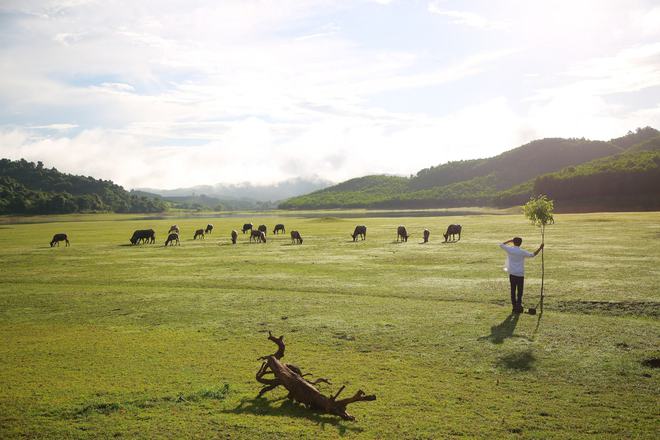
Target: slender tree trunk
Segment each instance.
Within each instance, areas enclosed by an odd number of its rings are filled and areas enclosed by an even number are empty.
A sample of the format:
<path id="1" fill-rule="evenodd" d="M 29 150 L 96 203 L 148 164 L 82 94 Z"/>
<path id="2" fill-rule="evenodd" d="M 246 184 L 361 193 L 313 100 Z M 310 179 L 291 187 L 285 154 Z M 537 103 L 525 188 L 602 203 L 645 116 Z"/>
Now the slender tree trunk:
<path id="1" fill-rule="evenodd" d="M 541 303 L 543 303 L 544 295 L 544 249 L 541 249 L 542 270 L 541 289 Z M 542 225 L 542 244 L 544 244 L 544 233 L 545 225 Z"/>

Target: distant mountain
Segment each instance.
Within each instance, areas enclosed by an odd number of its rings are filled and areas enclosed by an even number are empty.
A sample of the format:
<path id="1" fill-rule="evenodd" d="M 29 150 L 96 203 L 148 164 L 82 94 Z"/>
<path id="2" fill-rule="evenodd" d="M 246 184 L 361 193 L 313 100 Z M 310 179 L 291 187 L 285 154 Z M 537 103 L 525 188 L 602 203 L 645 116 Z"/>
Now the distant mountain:
<path id="1" fill-rule="evenodd" d="M 228 185 L 230 184 L 205 185 L 167 190 L 148 188 L 139 189 L 141 190 L 160 195 L 167 198 L 176 197 L 183 197 L 198 196 L 202 195 L 216 199 L 220 202 L 225 201 L 233 201 L 274 202 L 318 190 L 330 186 L 332 182 L 322 179 L 312 179 L 296 178 L 269 185 L 255 185 L 248 183 Z"/>
<path id="2" fill-rule="evenodd" d="M 425 208 L 488 205 L 509 206 L 523 202 L 533 194 L 543 193 L 552 194 L 546 186 L 535 185 L 538 178 L 583 164 L 591 164 L 579 170 L 590 170 L 593 175 L 610 176 L 609 166 L 620 171 L 626 160 L 638 160 L 652 168 L 653 155 L 642 155 L 637 159 L 632 159 L 632 154 L 656 149 L 660 142 L 660 131 L 647 126 L 607 142 L 582 139 L 548 138 L 534 141 L 491 158 L 450 162 L 421 170 L 411 178 L 381 175 L 369 176 L 353 179 L 325 189 L 287 200 L 279 205 L 283 209 L 348 208 Z M 638 168 L 633 167 L 627 178 L 641 177 Z M 602 158 L 615 158 L 595 165 L 590 162 Z M 568 182 L 570 173 L 564 172 L 561 176 L 562 181 Z M 598 181 L 600 177 L 590 177 Z"/>
<path id="3" fill-rule="evenodd" d="M 0 214 L 45 214 L 101 211 L 124 212 L 159 212 L 168 208 L 160 198 L 130 192 L 109 180 L 101 180 L 90 177 L 62 173 L 54 168 L 45 168 L 42 162 L 33 163 L 23 159 L 15 161 L 0 158 Z"/>

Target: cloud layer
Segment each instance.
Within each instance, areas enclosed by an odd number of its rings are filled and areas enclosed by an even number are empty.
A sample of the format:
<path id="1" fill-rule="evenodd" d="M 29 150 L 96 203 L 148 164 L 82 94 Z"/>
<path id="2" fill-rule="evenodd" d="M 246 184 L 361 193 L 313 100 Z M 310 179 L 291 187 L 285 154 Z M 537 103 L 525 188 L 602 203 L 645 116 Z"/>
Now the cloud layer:
<path id="1" fill-rule="evenodd" d="M 168 188 L 215 183 L 270 183 L 294 177 L 317 176 L 336 181 L 375 172 L 407 174 L 427 166 L 451 160 L 489 156 L 541 136 L 585 136 L 604 139 L 620 135 L 633 127 L 660 123 L 660 12 L 651 2 L 546 2 L 543 7 L 516 1 L 470 3 L 467 11 L 463 2 L 434 1 L 424 5 L 393 1 L 338 2 L 330 1 L 191 1 L 100 2 L 92 0 L 48 1 L 4 1 L 0 8 L 0 156 L 42 161 L 61 170 L 112 179 L 124 185 Z"/>

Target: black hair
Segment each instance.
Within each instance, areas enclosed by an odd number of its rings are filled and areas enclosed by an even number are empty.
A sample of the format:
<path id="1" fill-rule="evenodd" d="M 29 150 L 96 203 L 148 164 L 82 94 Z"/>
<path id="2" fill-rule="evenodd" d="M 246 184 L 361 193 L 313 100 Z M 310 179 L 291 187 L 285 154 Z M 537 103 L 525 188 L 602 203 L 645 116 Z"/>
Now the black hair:
<path id="1" fill-rule="evenodd" d="M 522 243 L 522 238 L 518 237 L 514 237 L 516 238 L 513 238 L 513 242 L 515 246 L 520 246 Z"/>

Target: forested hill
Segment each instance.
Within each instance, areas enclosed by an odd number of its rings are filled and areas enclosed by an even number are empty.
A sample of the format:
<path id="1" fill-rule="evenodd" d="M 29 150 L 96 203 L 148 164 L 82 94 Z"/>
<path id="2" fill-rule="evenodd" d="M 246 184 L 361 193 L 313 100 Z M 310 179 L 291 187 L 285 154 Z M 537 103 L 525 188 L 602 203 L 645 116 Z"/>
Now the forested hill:
<path id="1" fill-rule="evenodd" d="M 607 185 L 602 185 L 601 195 L 598 184 L 592 188 L 589 198 L 598 197 L 607 204 L 621 203 L 621 198 L 630 198 L 638 181 L 643 200 L 637 197 L 641 209 L 650 206 L 644 200 L 654 197 L 642 183 L 654 178 L 657 172 L 656 155 L 639 153 L 657 150 L 660 143 L 660 132 L 648 126 L 607 142 L 582 139 L 548 138 L 534 141 L 491 158 L 450 162 L 421 170 L 410 178 L 380 175 L 352 179 L 329 188 L 285 201 L 279 207 L 287 209 L 342 208 L 426 208 L 468 206 L 511 206 L 525 201 L 533 194 L 544 193 L 553 198 L 553 192 L 557 192 L 557 198 L 570 197 L 565 190 L 558 191 L 546 183 L 558 178 L 565 185 L 585 179 L 584 175 L 588 174 L 591 183 L 614 177 L 627 179 L 626 193 L 619 194 Z M 559 173 L 553 177 L 541 178 L 547 174 Z M 629 170 L 625 171 L 626 164 L 634 164 Z M 609 159 L 599 162 L 591 162 L 599 159 Z"/>
<path id="2" fill-rule="evenodd" d="M 111 181 L 101 180 L 88 177 L 61 173 L 55 168 L 45 168 L 41 162 L 33 163 L 23 159 L 16 161 L 0 158 L 0 214 L 42 214 L 108 211 L 115 212 L 159 212 L 166 209 L 166 204 L 159 198 L 129 192 Z"/>

